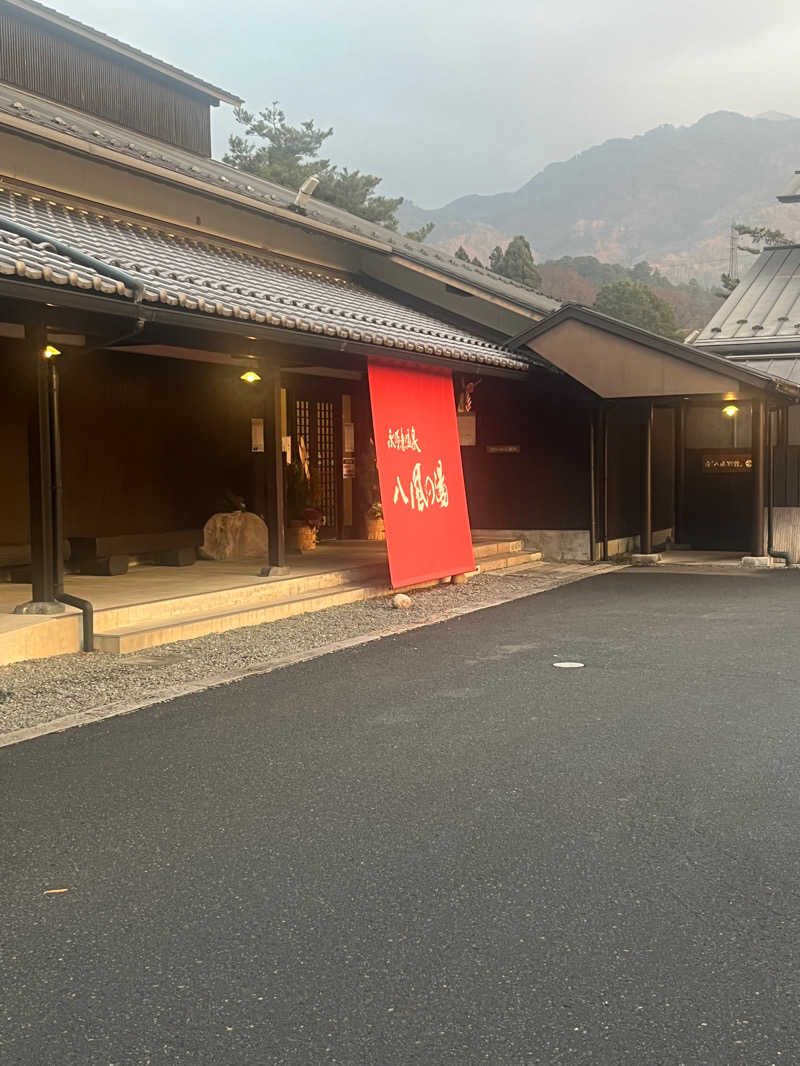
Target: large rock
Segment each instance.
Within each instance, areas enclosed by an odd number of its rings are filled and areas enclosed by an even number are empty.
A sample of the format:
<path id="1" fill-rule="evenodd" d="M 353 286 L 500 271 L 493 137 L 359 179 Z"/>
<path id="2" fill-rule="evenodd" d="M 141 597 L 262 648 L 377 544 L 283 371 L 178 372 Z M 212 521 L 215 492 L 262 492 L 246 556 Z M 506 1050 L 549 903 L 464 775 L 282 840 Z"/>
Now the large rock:
<path id="1" fill-rule="evenodd" d="M 265 522 L 257 515 L 244 511 L 213 514 L 206 523 L 204 529 L 204 540 L 200 553 L 202 558 L 221 561 L 233 561 L 253 559 L 262 559 L 268 555 L 268 531 Z"/>

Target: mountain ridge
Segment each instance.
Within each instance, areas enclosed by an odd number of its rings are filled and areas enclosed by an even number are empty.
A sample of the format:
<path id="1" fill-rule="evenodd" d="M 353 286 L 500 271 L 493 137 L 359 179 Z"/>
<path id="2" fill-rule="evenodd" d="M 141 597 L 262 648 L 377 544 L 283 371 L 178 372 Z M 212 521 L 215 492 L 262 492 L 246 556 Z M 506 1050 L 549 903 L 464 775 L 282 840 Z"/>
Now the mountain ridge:
<path id="1" fill-rule="evenodd" d="M 800 216 L 774 200 L 800 162 L 800 119 L 774 111 L 752 118 L 732 111 L 716 111 L 687 126 L 662 125 L 630 138 L 613 138 L 585 149 L 571 158 L 549 164 L 516 191 L 463 196 L 437 209 L 427 210 L 410 203 L 402 206 L 399 213 L 403 228 L 415 228 L 431 220 L 437 225 L 428 241 L 452 252 L 462 243 L 470 254 L 485 260 L 495 243 L 503 244 L 518 232 L 524 234 L 533 246 L 537 261 L 565 256 L 595 255 L 599 260 L 631 266 L 644 258 L 674 280 L 687 281 L 691 277 L 712 285 L 727 266 L 731 220 L 771 225 L 792 236 L 800 234 Z"/>

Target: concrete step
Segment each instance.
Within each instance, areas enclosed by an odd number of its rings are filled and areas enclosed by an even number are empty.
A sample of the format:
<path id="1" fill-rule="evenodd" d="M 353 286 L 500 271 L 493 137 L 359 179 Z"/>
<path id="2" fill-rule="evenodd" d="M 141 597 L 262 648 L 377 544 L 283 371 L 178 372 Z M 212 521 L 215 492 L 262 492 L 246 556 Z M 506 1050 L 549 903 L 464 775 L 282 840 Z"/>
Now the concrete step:
<path id="1" fill-rule="evenodd" d="M 312 574 L 260 579 L 254 574 L 251 584 L 97 610 L 95 614 L 95 629 L 103 632 L 151 624 L 159 624 L 202 615 L 257 608 L 348 585 L 360 584 L 380 579 L 388 583 L 388 571 L 386 561 Z"/>
<path id="2" fill-rule="evenodd" d="M 524 548 L 524 542 L 520 539 L 514 539 L 510 540 L 502 540 L 494 542 L 480 542 L 473 545 L 473 554 L 476 560 L 496 555 L 505 555 L 516 552 L 522 552 Z"/>
<path id="3" fill-rule="evenodd" d="M 98 650 L 112 653 L 125 654 L 165 644 L 278 620 L 385 595 L 388 590 L 384 580 L 344 585 L 327 590 L 310 592 L 285 600 L 231 610 L 225 609 L 194 615 L 186 615 L 159 622 L 142 623 L 95 632 L 95 643 Z"/>
<path id="4" fill-rule="evenodd" d="M 267 580 L 259 584 L 98 611 L 95 620 L 95 644 L 100 651 L 125 654 L 165 644 L 273 621 L 390 594 L 386 564 L 382 563 L 295 578 Z M 476 545 L 476 574 L 537 563 L 541 558 L 541 552 L 523 552 L 521 540 Z M 439 582 L 426 582 L 426 588 Z"/>
<path id="5" fill-rule="evenodd" d="M 489 556 L 476 560 L 478 564 L 476 573 L 485 573 L 500 569 L 513 568 L 535 564 L 542 561 L 542 552 L 525 552 L 519 550 L 511 552 Z"/>

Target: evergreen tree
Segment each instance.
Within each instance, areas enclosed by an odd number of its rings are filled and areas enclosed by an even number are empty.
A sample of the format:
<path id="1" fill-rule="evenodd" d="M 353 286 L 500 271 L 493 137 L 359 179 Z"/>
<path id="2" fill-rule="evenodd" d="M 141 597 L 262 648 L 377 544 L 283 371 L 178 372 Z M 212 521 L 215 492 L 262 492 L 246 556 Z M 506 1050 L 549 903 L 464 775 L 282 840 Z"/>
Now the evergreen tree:
<path id="1" fill-rule="evenodd" d="M 593 304 L 596 310 L 615 318 L 672 340 L 681 340 L 672 308 L 645 284 L 628 279 L 623 279 L 601 287 Z"/>
<path id="2" fill-rule="evenodd" d="M 495 273 L 502 273 L 501 269 L 504 256 L 503 249 L 498 245 L 493 250 L 490 255 L 489 262 L 489 270 Z"/>
<path id="3" fill-rule="evenodd" d="M 460 245 L 454 254 L 454 258 L 458 259 L 469 263 L 470 259 L 469 255 L 462 245 Z"/>
<path id="4" fill-rule="evenodd" d="M 519 235 L 514 237 L 507 247 L 497 271 L 504 276 L 525 286 L 530 289 L 536 289 L 541 283 L 541 278 L 534 264 L 532 251 L 529 243 L 524 236 Z"/>
<path id="5" fill-rule="evenodd" d="M 409 231 L 404 234 L 405 237 L 418 242 L 422 243 L 433 230 L 436 227 L 434 222 L 429 221 L 416 230 Z"/>
<path id="6" fill-rule="evenodd" d="M 377 176 L 334 166 L 329 159 L 318 158 L 323 143 L 333 134 L 333 128 L 323 129 L 310 120 L 295 126 L 289 124 L 278 102 L 274 101 L 271 106 L 254 115 L 241 106 L 234 111 L 237 122 L 244 127 L 244 135 L 231 135 L 224 161 L 230 165 L 296 191 L 306 179 L 315 174 L 321 181 L 315 193 L 317 198 L 372 222 L 397 229 L 396 211 L 404 199 L 379 196 L 374 193 L 381 180 Z"/>

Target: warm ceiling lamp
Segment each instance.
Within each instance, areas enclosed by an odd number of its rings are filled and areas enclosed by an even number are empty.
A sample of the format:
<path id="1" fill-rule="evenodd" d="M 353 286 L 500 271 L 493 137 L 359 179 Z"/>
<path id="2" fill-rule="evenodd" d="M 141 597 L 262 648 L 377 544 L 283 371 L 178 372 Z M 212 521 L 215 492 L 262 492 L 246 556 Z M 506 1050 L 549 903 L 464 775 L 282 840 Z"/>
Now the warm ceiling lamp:
<path id="1" fill-rule="evenodd" d="M 61 351 L 57 348 L 49 344 L 44 350 L 43 355 L 45 359 L 51 359 L 57 356 L 61 355 Z"/>
<path id="2" fill-rule="evenodd" d="M 261 376 L 256 372 L 252 370 L 249 370 L 240 375 L 240 380 L 241 380 L 249 384 L 254 384 L 261 381 Z"/>
<path id="3" fill-rule="evenodd" d="M 735 417 L 739 412 L 739 408 L 733 404 L 729 404 L 722 409 L 722 413 L 728 417 L 731 418 Z"/>

